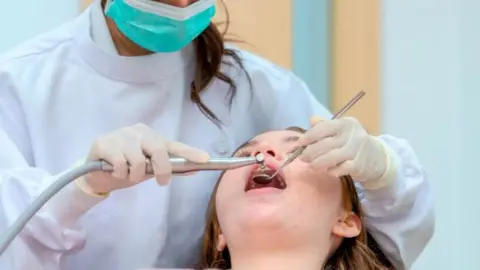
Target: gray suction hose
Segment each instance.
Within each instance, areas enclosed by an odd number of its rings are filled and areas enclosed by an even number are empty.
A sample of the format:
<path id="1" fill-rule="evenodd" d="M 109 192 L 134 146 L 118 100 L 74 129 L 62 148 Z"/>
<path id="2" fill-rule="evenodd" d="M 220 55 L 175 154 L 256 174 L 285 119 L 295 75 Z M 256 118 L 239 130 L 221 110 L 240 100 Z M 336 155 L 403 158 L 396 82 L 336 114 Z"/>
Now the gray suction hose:
<path id="1" fill-rule="evenodd" d="M 15 238 L 22 230 L 25 226 L 42 207 L 58 192 L 76 179 L 88 173 L 98 171 L 113 172 L 113 167 L 109 164 L 102 161 L 87 162 L 82 166 L 74 168 L 68 171 L 53 183 L 34 200 L 33 204 L 28 207 L 7 230 L 5 234 L 1 236 L 0 241 L 0 257 Z M 197 163 L 191 162 L 183 158 L 175 157 L 171 157 L 169 161 L 172 167 L 172 174 L 178 174 L 196 171 L 225 170 L 234 169 L 255 164 L 263 165 L 265 157 L 261 154 L 258 154 L 254 157 L 211 158 L 205 163 Z M 152 174 L 153 170 L 151 162 L 147 158 L 146 174 Z"/>
<path id="2" fill-rule="evenodd" d="M 40 209 L 57 193 L 67 185 L 76 179 L 88 173 L 103 170 L 105 164 L 101 161 L 97 161 L 95 162 L 90 162 L 84 165 L 68 171 L 63 175 L 43 192 L 36 199 L 17 219 L 7 230 L 5 234 L 1 236 L 0 241 L 0 257 L 15 238 L 22 230 L 25 226 Z"/>

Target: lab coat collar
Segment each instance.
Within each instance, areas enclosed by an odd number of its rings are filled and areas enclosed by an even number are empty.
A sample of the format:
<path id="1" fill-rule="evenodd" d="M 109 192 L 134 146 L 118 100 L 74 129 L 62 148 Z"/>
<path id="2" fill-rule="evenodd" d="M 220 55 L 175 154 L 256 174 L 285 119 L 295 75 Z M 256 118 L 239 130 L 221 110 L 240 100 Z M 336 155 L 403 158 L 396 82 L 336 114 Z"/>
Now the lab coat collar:
<path id="1" fill-rule="evenodd" d="M 170 53 L 157 53 L 149 55 L 136 57 L 126 57 L 118 55 L 107 27 L 100 0 L 96 0 L 80 17 L 79 28 L 75 40 L 79 48 L 83 58 L 93 69 L 105 76 L 117 80 L 129 83 L 150 83 L 167 79 L 181 71 L 188 65 L 193 65 L 194 55 L 193 45 L 190 45 L 178 52 Z"/>
<path id="2" fill-rule="evenodd" d="M 118 55 L 118 52 L 113 41 L 109 31 L 103 11 L 101 5 L 101 0 L 95 0 L 92 7 L 91 14 L 91 21 L 92 25 L 91 30 L 91 36 L 93 41 L 104 51 L 109 53 Z"/>

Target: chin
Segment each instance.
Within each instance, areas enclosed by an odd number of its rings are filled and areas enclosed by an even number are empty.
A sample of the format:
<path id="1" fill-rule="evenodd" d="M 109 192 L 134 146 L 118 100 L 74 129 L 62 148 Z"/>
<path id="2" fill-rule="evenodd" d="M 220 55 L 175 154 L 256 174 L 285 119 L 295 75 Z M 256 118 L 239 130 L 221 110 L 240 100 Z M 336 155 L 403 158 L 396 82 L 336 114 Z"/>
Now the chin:
<path id="1" fill-rule="evenodd" d="M 249 207 L 238 212 L 238 224 L 240 224 L 242 228 L 247 230 L 251 229 L 255 231 L 262 231 L 262 229 L 266 229 L 270 230 L 275 229 L 281 229 L 287 226 L 291 219 L 291 215 L 286 214 L 282 206 L 278 204 L 261 203 L 257 203 L 254 207 Z"/>

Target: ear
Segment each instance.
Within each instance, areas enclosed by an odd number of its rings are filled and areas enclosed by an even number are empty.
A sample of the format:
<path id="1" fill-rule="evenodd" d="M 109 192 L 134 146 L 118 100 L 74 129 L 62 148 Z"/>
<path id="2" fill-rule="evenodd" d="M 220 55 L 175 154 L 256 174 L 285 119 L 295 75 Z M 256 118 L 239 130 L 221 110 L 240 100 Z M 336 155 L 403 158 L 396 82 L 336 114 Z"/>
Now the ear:
<path id="1" fill-rule="evenodd" d="M 225 249 L 227 245 L 226 240 L 223 234 L 221 233 L 220 233 L 217 240 L 217 247 L 216 245 L 217 251 L 221 252 Z"/>
<path id="2" fill-rule="evenodd" d="M 354 213 L 345 213 L 334 225 L 332 229 L 332 233 L 337 236 L 347 238 L 351 238 L 356 237 L 360 234 L 362 227 L 361 221 L 359 217 Z"/>

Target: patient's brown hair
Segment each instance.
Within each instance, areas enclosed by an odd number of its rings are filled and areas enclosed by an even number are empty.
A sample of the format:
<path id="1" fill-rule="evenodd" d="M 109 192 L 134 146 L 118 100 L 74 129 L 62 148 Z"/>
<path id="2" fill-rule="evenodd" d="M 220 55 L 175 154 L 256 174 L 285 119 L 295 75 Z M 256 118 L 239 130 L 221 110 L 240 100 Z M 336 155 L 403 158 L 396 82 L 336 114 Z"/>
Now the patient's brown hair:
<path id="1" fill-rule="evenodd" d="M 394 269 L 391 264 L 378 247 L 376 243 L 366 230 L 364 225 L 358 236 L 353 238 L 345 238 L 337 249 L 330 257 L 323 268 L 323 270 L 381 270 Z M 204 235 L 201 261 L 198 269 L 212 268 L 225 269 L 231 269 L 230 255 L 227 247 L 222 253 L 216 249 L 220 228 L 216 212 L 216 204 L 215 200 L 218 187 L 223 175 L 221 175 L 219 179 L 212 194 L 208 208 L 207 213 L 206 227 Z M 349 175 L 340 177 L 343 187 L 343 197 L 345 210 L 355 213 L 361 220 L 364 223 L 363 213 L 358 195 L 353 180 Z M 306 131 L 299 128 L 288 128 L 291 130 L 303 133 Z"/>

